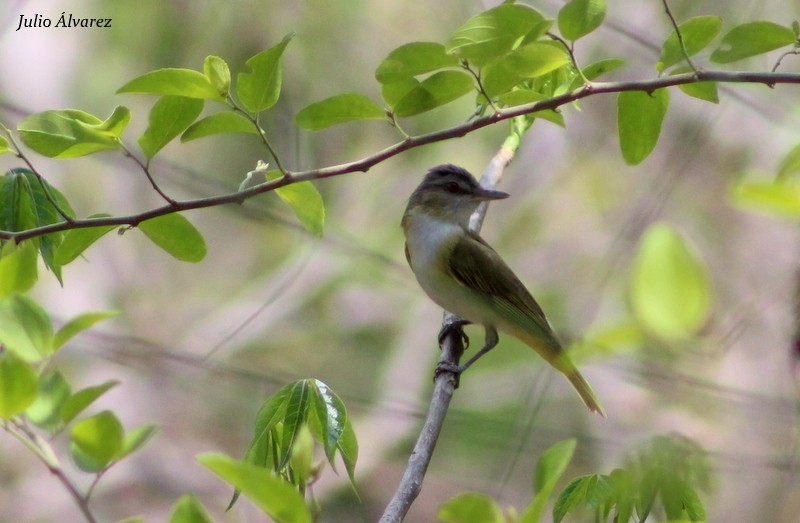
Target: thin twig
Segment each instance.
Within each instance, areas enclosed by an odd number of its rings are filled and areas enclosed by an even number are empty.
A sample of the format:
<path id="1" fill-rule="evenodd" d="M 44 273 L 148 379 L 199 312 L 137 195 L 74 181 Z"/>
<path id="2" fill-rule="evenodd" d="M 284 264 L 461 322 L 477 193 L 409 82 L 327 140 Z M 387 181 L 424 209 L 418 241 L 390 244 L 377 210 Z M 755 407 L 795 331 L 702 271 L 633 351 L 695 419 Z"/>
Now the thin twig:
<path id="1" fill-rule="evenodd" d="M 172 207 L 176 206 L 177 202 L 172 198 L 167 195 L 162 190 L 156 182 L 149 170 L 149 164 L 144 163 L 128 149 L 124 145 L 120 144 L 123 150 L 125 155 L 133 160 L 143 171 L 154 190 Z"/>
<path id="2" fill-rule="evenodd" d="M 684 42 L 682 34 L 674 17 L 668 4 L 668 0 L 662 0 L 667 16 L 668 16 L 676 34 L 680 48 L 685 60 L 691 69 L 695 72 L 699 71 L 698 70 L 693 63 L 689 55 Z"/>
<path id="3" fill-rule="evenodd" d="M 428 413 L 408 462 L 407 467 L 392 499 L 386 508 L 379 523 L 398 523 L 402 521 L 419 493 L 429 464 L 446 416 L 458 378 L 453 372 L 443 371 L 437 374 Z M 488 188 L 494 187 L 499 181 L 505 168 L 513 157 L 514 151 L 506 147 L 502 147 L 492 160 L 481 178 L 481 185 Z M 457 366 L 464 349 L 462 337 L 452 330 L 443 341 L 440 363 L 450 367 Z M 480 230 L 489 204 L 485 201 L 472 216 L 470 222 L 470 229 L 476 232 Z M 445 310 L 443 324 L 451 324 L 457 322 L 459 318 Z"/>

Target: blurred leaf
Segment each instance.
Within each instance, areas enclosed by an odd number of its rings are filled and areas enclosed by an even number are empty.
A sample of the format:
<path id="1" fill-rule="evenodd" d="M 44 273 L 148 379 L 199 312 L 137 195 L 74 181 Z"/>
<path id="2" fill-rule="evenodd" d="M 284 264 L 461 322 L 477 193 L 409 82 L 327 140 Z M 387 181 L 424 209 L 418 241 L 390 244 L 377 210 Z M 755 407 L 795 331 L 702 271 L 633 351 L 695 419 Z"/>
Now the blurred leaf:
<path id="1" fill-rule="evenodd" d="M 521 76 L 525 78 L 532 78 L 544 75 L 565 65 L 571 63 L 569 56 L 563 48 L 545 43 L 541 43 L 535 42 L 516 49 L 505 56 L 504 60 L 507 67 Z"/>
<path id="2" fill-rule="evenodd" d="M 577 442 L 574 438 L 556 443 L 543 452 L 537 463 L 534 478 L 534 488 L 536 493 L 531 503 L 524 511 L 519 519 L 519 523 L 536 523 L 540 521 L 552 493 L 572 458 Z"/>
<path id="3" fill-rule="evenodd" d="M 49 355 L 52 347 L 53 331 L 49 316 L 33 299 L 21 294 L 11 294 L 0 299 L 0 342 L 5 348 L 7 352 L 12 352 L 24 360 L 31 362 L 36 362 Z"/>
<path id="4" fill-rule="evenodd" d="M 379 65 L 375 72 L 376 79 L 382 84 L 398 82 L 407 78 L 449 67 L 456 67 L 460 64 L 458 58 L 446 52 L 445 48 L 442 44 L 431 42 L 413 42 L 401 46 L 393 50 Z"/>
<path id="5" fill-rule="evenodd" d="M 691 57 L 706 47 L 719 33 L 722 23 L 722 18 L 715 16 L 698 16 L 687 20 L 678 26 L 686 52 Z M 669 67 L 685 60 L 676 31 L 674 29 L 662 46 L 660 58 L 656 65 L 656 70 L 660 73 Z"/>
<path id="6" fill-rule="evenodd" d="M 145 445 L 159 430 L 159 426 L 152 424 L 146 424 L 136 428 L 125 434 L 119 451 L 114 456 L 115 461 L 121 460 L 135 452 Z"/>
<path id="7" fill-rule="evenodd" d="M 1 351 L 0 356 L 0 418 L 6 420 L 22 412 L 34 402 L 37 396 L 38 385 L 36 372 L 32 366 L 10 351 Z"/>
<path id="8" fill-rule="evenodd" d="M 200 233 L 185 217 L 177 213 L 172 213 L 141 222 L 138 227 L 151 241 L 178 260 L 195 263 L 200 262 L 205 256 L 207 252 L 205 241 Z"/>
<path id="9" fill-rule="evenodd" d="M 204 62 L 204 74 L 211 84 L 218 92 L 221 97 L 227 98 L 231 83 L 231 77 L 228 65 L 223 59 L 217 56 L 209 55 Z"/>
<path id="10" fill-rule="evenodd" d="M 278 523 L 311 523 L 312 517 L 302 497 L 297 491 L 294 486 L 278 477 L 273 473 L 263 468 L 239 461 L 219 453 L 206 453 L 197 457 L 198 461 L 246 496 L 266 514 Z"/>
<path id="11" fill-rule="evenodd" d="M 169 523 L 214 523 L 212 518 L 203 505 L 194 495 L 188 494 L 184 494 L 173 506 L 169 521 Z"/>
<path id="12" fill-rule="evenodd" d="M 60 371 L 54 371 L 39 377 L 38 394 L 35 401 L 27 408 L 26 413 L 29 420 L 37 426 L 51 432 L 62 425 L 61 414 L 62 407 L 71 394 L 70 386 Z"/>
<path id="13" fill-rule="evenodd" d="M 239 99 L 245 108 L 252 113 L 258 113 L 270 108 L 276 104 L 280 94 L 282 81 L 281 58 L 286 47 L 295 34 L 291 33 L 284 37 L 280 43 L 248 59 L 246 63 L 251 69 L 251 73 L 239 73 L 237 77 L 237 91 Z"/>
<path id="14" fill-rule="evenodd" d="M 321 130 L 331 126 L 351 121 L 372 119 L 377 120 L 383 120 L 387 118 L 383 109 L 367 97 L 356 93 L 343 93 L 309 105 L 299 111 L 295 117 L 295 122 L 301 127 L 313 131 Z"/>
<path id="15" fill-rule="evenodd" d="M 313 458 L 314 448 L 314 439 L 307 424 L 304 424 L 299 430 L 290 451 L 290 458 L 289 465 L 293 472 L 295 480 L 302 486 L 306 484 L 312 475 Z"/>
<path id="16" fill-rule="evenodd" d="M 559 523 L 568 513 L 580 508 L 594 508 L 601 504 L 608 496 L 611 489 L 608 476 L 603 475 L 594 474 L 583 476 L 575 479 L 566 486 L 557 499 L 553 508 L 553 517 L 554 523 Z"/>
<path id="17" fill-rule="evenodd" d="M 279 187 L 275 191 L 282 201 L 289 205 L 296 216 L 307 230 L 316 235 L 321 237 L 324 229 L 325 213 L 324 203 L 320 194 L 311 181 L 303 181 Z M 280 171 L 274 170 L 266 173 L 267 180 L 274 180 L 281 176 Z"/>
<path id="18" fill-rule="evenodd" d="M 149 72 L 132 80 L 117 90 L 117 93 L 145 93 L 166 96 L 174 96 L 221 101 L 226 99 L 212 83 L 207 76 L 195 70 L 175 68 L 165 68 Z"/>
<path id="19" fill-rule="evenodd" d="M 795 219 L 800 218 L 800 185 L 788 183 L 741 181 L 732 186 L 730 192 L 731 201 L 738 207 L 768 213 L 776 216 Z"/>
<path id="20" fill-rule="evenodd" d="M 489 496 L 484 494 L 472 492 L 468 492 L 459 495 L 447 501 L 442 505 L 437 513 L 437 518 L 442 521 L 449 523 L 505 523 L 505 519 L 503 515 L 501 507 Z"/>
<path id="21" fill-rule="evenodd" d="M 25 241 L 18 244 L 11 242 L 6 242 L 0 250 L 0 297 L 16 292 L 23 293 L 31 289 L 38 279 L 38 258 L 36 246 L 33 241 Z"/>
<path id="22" fill-rule="evenodd" d="M 642 162 L 652 152 L 656 145 L 660 134 L 661 127 L 669 105 L 669 95 L 667 89 L 657 89 L 650 94 L 645 92 L 637 91 L 621 92 L 618 97 L 618 127 L 621 150 L 625 162 L 630 165 L 636 165 Z"/>
<path id="23" fill-rule="evenodd" d="M 457 99 L 473 90 L 473 80 L 468 74 L 456 71 L 440 71 L 425 79 L 403 96 L 393 108 L 394 114 L 399 117 L 410 117 L 434 109 Z"/>
<path id="24" fill-rule="evenodd" d="M 74 158 L 105 150 L 121 148 L 120 135 L 130 120 L 130 112 L 126 107 L 118 106 L 105 122 L 98 118 L 82 111 L 69 109 L 65 110 L 49 110 L 26 117 L 19 123 L 17 128 L 21 139 L 29 147 L 38 153 L 51 158 Z"/>
<path id="25" fill-rule="evenodd" d="M 567 40 L 575 41 L 598 28 L 603 22 L 606 12 L 606 0 L 570 0 L 561 8 L 558 14 L 558 26 L 562 36 Z"/>
<path id="26" fill-rule="evenodd" d="M 55 263 L 63 266 L 73 261 L 97 240 L 108 232 L 116 228 L 118 226 L 103 226 L 72 229 L 65 234 L 63 240 L 55 250 L 53 255 Z M 112 217 L 109 214 L 101 213 L 89 216 L 89 218 L 101 218 Z"/>
<path id="27" fill-rule="evenodd" d="M 800 179 L 799 174 L 800 176 L 800 145 L 797 145 L 786 154 L 779 164 L 776 179 L 780 182 L 787 182 Z"/>
<path id="28" fill-rule="evenodd" d="M 513 46 L 536 26 L 545 20 L 544 16 L 534 9 L 525 5 L 505 3 L 476 15 L 471 18 L 451 35 L 446 45 L 446 52 L 468 60 L 476 65 L 480 66 L 494 58 L 502 55 L 511 50 Z"/>
<path id="29" fill-rule="evenodd" d="M 152 158 L 166 145 L 189 127 L 201 113 L 204 103 L 202 99 L 177 96 L 162 96 L 153 106 L 150 112 L 148 127 L 140 137 L 138 142 L 148 159 Z"/>
<path id="30" fill-rule="evenodd" d="M 74 424 L 70 432 L 71 436 L 71 443 L 70 448 L 77 465 L 83 470 L 89 472 L 98 472 L 106 467 L 115 457 L 121 449 L 124 436 L 124 430 L 119 420 L 111 411 L 106 410 L 82 420 Z"/>
<path id="31" fill-rule="evenodd" d="M 647 330 L 666 340 L 681 340 L 691 338 L 705 323 L 710 313 L 711 299 L 710 283 L 704 264 L 695 256 L 681 235 L 666 223 L 656 223 L 649 228 L 642 237 L 634 264 L 630 290 L 631 302 L 635 316 Z"/>
<path id="32" fill-rule="evenodd" d="M 115 380 L 111 380 L 100 385 L 87 387 L 76 392 L 66 399 L 60 412 L 61 420 L 64 424 L 69 423 L 97 399 L 110 389 L 118 385 L 119 381 Z"/>
<path id="33" fill-rule="evenodd" d="M 252 122 L 242 115 L 232 111 L 217 113 L 201 119 L 189 126 L 181 136 L 181 141 L 184 142 L 216 134 L 229 133 L 238 133 L 259 134 L 257 129 Z"/>
<path id="34" fill-rule="evenodd" d="M 728 63 L 764 53 L 796 43 L 796 37 L 792 29 L 767 21 L 756 21 L 746 23 L 733 28 L 724 35 L 720 47 L 711 54 L 710 60 L 717 63 Z"/>
<path id="35" fill-rule="evenodd" d="M 9 143 L 5 137 L 1 136 L 0 137 L 0 154 L 11 153 L 15 152 L 9 147 Z"/>
<path id="36" fill-rule="evenodd" d="M 104 320 L 118 315 L 120 311 L 97 311 L 82 314 L 71 319 L 58 330 L 55 335 L 53 341 L 53 351 L 57 350 L 70 339 L 77 334 L 91 327 L 95 324 Z"/>

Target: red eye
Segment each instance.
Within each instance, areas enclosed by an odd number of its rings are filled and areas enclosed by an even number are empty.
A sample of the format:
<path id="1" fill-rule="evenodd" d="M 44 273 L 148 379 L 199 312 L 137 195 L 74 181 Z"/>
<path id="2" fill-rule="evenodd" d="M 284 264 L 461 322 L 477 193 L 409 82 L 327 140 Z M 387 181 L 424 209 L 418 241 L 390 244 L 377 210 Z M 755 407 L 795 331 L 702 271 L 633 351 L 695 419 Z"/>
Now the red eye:
<path id="1" fill-rule="evenodd" d="M 446 184 L 445 189 L 450 193 L 458 193 L 459 191 L 459 187 L 457 183 L 453 182 L 450 182 Z"/>

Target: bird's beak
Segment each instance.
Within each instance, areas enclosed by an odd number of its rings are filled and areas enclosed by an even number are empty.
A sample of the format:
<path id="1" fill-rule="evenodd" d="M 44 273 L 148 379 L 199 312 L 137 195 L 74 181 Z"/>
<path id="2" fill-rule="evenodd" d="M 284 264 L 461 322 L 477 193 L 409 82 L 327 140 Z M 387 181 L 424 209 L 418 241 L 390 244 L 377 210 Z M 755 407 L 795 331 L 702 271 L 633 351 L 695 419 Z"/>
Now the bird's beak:
<path id="1" fill-rule="evenodd" d="M 496 200 L 508 198 L 510 196 L 508 193 L 491 189 L 487 189 L 482 187 L 473 194 L 480 200 Z"/>

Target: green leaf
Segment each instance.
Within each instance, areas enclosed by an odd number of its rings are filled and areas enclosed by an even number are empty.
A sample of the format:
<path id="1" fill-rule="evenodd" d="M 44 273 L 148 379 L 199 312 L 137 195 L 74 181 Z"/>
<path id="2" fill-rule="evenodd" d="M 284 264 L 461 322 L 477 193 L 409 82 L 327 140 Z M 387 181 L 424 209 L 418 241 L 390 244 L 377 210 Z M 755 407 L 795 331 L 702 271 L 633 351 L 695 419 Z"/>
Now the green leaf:
<path id="1" fill-rule="evenodd" d="M 506 55 L 504 59 L 506 66 L 512 71 L 525 78 L 533 78 L 544 75 L 561 67 L 570 63 L 570 57 L 562 47 L 544 43 L 535 42 L 519 48 Z"/>
<path id="2" fill-rule="evenodd" d="M 15 152 L 9 147 L 9 143 L 5 137 L 1 136 L 0 137 L 0 154 L 11 153 Z"/>
<path id="3" fill-rule="evenodd" d="M 734 27 L 723 36 L 720 47 L 711 54 L 710 60 L 717 63 L 728 63 L 764 53 L 783 47 L 794 44 L 797 38 L 791 28 L 783 26 L 767 21 L 756 21 L 747 23 Z"/>
<path id="4" fill-rule="evenodd" d="M 201 119 L 189 126 L 181 137 L 181 141 L 184 142 L 216 134 L 229 133 L 238 133 L 259 134 L 257 129 L 253 123 L 240 113 L 229 111 L 217 113 Z"/>
<path id="5" fill-rule="evenodd" d="M 121 449 L 124 436 L 124 430 L 119 420 L 111 411 L 106 410 L 82 420 L 74 424 L 70 432 L 71 438 L 70 450 L 80 469 L 89 472 L 99 472 L 108 466 Z"/>
<path id="6" fill-rule="evenodd" d="M 637 320 L 650 332 L 666 340 L 685 340 L 694 335 L 706 322 L 710 313 L 711 299 L 710 283 L 705 266 L 693 253 L 681 235 L 666 223 L 658 223 L 651 226 L 643 235 L 634 264 L 630 292 L 631 304 Z"/>
<path id="7" fill-rule="evenodd" d="M 515 71 L 510 68 L 503 56 L 488 63 L 482 68 L 480 76 L 482 85 L 485 93 L 489 98 L 494 99 L 526 81 Z"/>
<path id="8" fill-rule="evenodd" d="M 173 506 L 169 521 L 169 523 L 214 523 L 212 518 L 198 498 L 190 494 L 184 494 Z"/>
<path id="9" fill-rule="evenodd" d="M 35 243 L 31 241 L 24 241 L 18 245 L 13 242 L 7 242 L 0 251 L 0 297 L 16 292 L 23 293 L 31 289 L 38 279 L 38 255 Z"/>
<path id="10" fill-rule="evenodd" d="M 437 513 L 437 518 L 442 521 L 449 523 L 504 523 L 506 520 L 503 515 L 501 507 L 489 496 L 484 494 L 472 492 L 468 492 L 459 495 L 447 501 L 442 505 Z"/>
<path id="11" fill-rule="evenodd" d="M 519 523 L 536 523 L 540 521 L 550 497 L 555 488 L 557 483 L 563 474 L 572 458 L 577 442 L 574 438 L 556 443 L 543 452 L 537 464 L 534 476 L 534 488 L 536 493 L 531 503 L 524 511 L 519 519 Z"/>
<path id="12" fill-rule="evenodd" d="M 130 111 L 126 108 L 119 105 L 105 121 L 82 111 L 69 109 L 65 110 L 49 110 L 26 117 L 19 123 L 17 128 L 21 139 L 29 147 L 38 153 L 51 158 L 74 158 L 105 150 L 117 149 L 121 147 L 120 136 L 130 120 Z"/>
<path id="13" fill-rule="evenodd" d="M 399 117 L 410 117 L 433 109 L 446 104 L 457 99 L 473 90 L 473 82 L 471 77 L 465 73 L 454 71 L 440 71 L 427 78 L 404 95 L 393 108 L 394 114 Z"/>
<path id="14" fill-rule="evenodd" d="M 248 73 L 240 73 L 237 77 L 237 91 L 239 99 L 246 109 L 252 113 L 258 113 L 270 108 L 276 104 L 280 94 L 282 80 L 281 63 L 281 57 L 286 47 L 295 34 L 290 32 L 278 45 L 257 54 L 246 61 L 252 72 Z"/>
<path id="15" fill-rule="evenodd" d="M 618 127 L 621 150 L 625 162 L 630 165 L 636 165 L 640 163 L 652 152 L 656 145 L 660 134 L 661 127 L 669 105 L 669 97 L 667 89 L 658 89 L 650 94 L 640 91 L 621 92 L 618 97 Z"/>
<path id="16" fill-rule="evenodd" d="M 52 432 L 62 425 L 61 411 L 65 402 L 70 396 L 70 386 L 60 371 L 55 371 L 44 375 L 39 378 L 38 394 L 35 401 L 27 408 L 26 413 L 29 420 L 39 427 Z"/>
<path id="17" fill-rule="evenodd" d="M 733 185 L 730 190 L 730 199 L 737 206 L 741 208 L 763 212 L 780 217 L 794 219 L 800 218 L 800 185 L 788 183 L 742 181 Z"/>
<path id="18" fill-rule="evenodd" d="M 0 356 L 0 418 L 7 420 L 22 412 L 34 402 L 37 396 L 38 385 L 36 372 L 33 367 L 10 351 L 1 351 Z"/>
<path id="19" fill-rule="evenodd" d="M 625 65 L 625 61 L 623 59 L 613 58 L 604 59 L 589 65 L 582 69 L 583 75 L 589 80 L 593 80 Z"/>
<path id="20" fill-rule="evenodd" d="M 351 484 L 355 484 L 355 468 L 358 456 L 358 445 L 356 435 L 349 418 L 347 418 L 345 423 L 344 430 L 337 443 L 337 447 L 339 451 L 351 482 Z"/>
<path id="21" fill-rule="evenodd" d="M 606 0 L 570 0 L 560 10 L 558 16 L 558 22 L 559 30 L 564 38 L 568 40 L 574 41 L 590 33 L 599 27 L 603 22 L 606 12 Z"/>
<path id="22" fill-rule="evenodd" d="M 65 265 L 73 261 L 97 240 L 108 232 L 116 228 L 118 226 L 102 226 L 73 229 L 69 230 L 65 235 L 62 241 L 54 252 L 54 260 L 57 265 Z M 108 214 L 100 213 L 89 216 L 89 218 L 105 218 L 112 216 Z"/>
<path id="23" fill-rule="evenodd" d="M 791 149 L 781 161 L 777 173 L 776 180 L 783 182 L 784 181 L 788 181 L 797 180 L 800 173 L 800 144 Z"/>
<path id="24" fill-rule="evenodd" d="M 290 455 L 289 465 L 293 472 L 295 481 L 300 485 L 305 485 L 312 476 L 314 441 L 313 436 L 307 424 L 302 424 L 290 450 Z"/>
<path id="25" fill-rule="evenodd" d="M 65 424 L 70 422 L 82 412 L 98 398 L 113 387 L 117 386 L 120 382 L 115 380 L 111 380 L 99 385 L 87 387 L 76 392 L 66 399 L 60 413 L 61 421 Z"/>
<path id="26" fill-rule="evenodd" d="M 220 57 L 209 55 L 204 62 L 204 74 L 211 84 L 218 92 L 221 97 L 227 98 L 231 83 L 231 77 L 229 68 L 226 62 Z"/>
<path id="27" fill-rule="evenodd" d="M 320 424 L 320 432 L 317 436 L 323 444 L 327 458 L 333 464 L 334 455 L 344 433 L 348 419 L 345 406 L 339 397 L 324 383 L 318 380 L 312 380 L 312 386 L 311 406 Z"/>
<path id="28" fill-rule="evenodd" d="M 601 504 L 608 495 L 611 489 L 610 483 L 607 476 L 594 474 L 577 478 L 568 484 L 556 500 L 553 510 L 553 519 L 554 523 L 559 523 L 568 513 L 580 508 L 594 508 Z"/>
<path id="29" fill-rule="evenodd" d="M 312 517 L 302 497 L 293 486 L 266 469 L 236 460 L 220 453 L 206 453 L 197 457 L 198 461 L 246 496 L 266 514 L 278 523 L 311 523 Z"/>
<path id="30" fill-rule="evenodd" d="M 317 236 L 322 236 L 324 227 L 325 215 L 324 203 L 321 195 L 313 184 L 309 180 L 286 185 L 275 190 L 278 197 L 288 205 L 306 229 Z M 274 170 L 266 173 L 267 180 L 273 180 L 282 176 L 279 171 Z"/>
<path id="31" fill-rule="evenodd" d="M 722 18 L 715 16 L 698 16 L 687 20 L 678 26 L 686 52 L 690 57 L 696 54 L 707 46 L 719 33 L 722 23 Z M 674 29 L 662 46 L 660 58 L 656 65 L 656 70 L 660 73 L 669 67 L 685 60 L 677 33 Z"/>
<path id="32" fill-rule="evenodd" d="M 474 16 L 452 34 L 445 46 L 447 53 L 455 55 L 459 58 L 468 60 L 476 65 L 482 65 L 494 58 L 502 55 L 509 51 L 536 26 L 545 20 L 544 16 L 534 9 L 524 5 L 505 3 Z"/>
<path id="33" fill-rule="evenodd" d="M 679 85 L 679 89 L 686 94 L 695 98 L 717 104 L 719 101 L 718 91 L 716 82 L 697 82 L 694 83 Z"/>
<path id="34" fill-rule="evenodd" d="M 449 67 L 457 67 L 459 63 L 458 58 L 448 53 L 442 44 L 431 42 L 412 42 L 399 47 L 390 52 L 388 56 L 381 62 L 375 72 L 376 79 L 382 84 L 398 82 L 407 78 Z"/>
<path id="35" fill-rule="evenodd" d="M 153 424 L 145 424 L 134 429 L 124 435 L 120 449 L 114 456 L 115 461 L 121 460 L 135 452 L 145 445 L 158 431 L 159 427 Z"/>
<path id="36" fill-rule="evenodd" d="M 278 466 L 278 470 L 282 470 L 288 463 L 291 456 L 291 451 L 298 436 L 308 417 L 310 402 L 311 388 L 309 385 L 309 380 L 303 380 L 296 383 L 286 400 L 286 407 L 285 414 L 282 420 L 282 428 L 278 444 L 278 454 L 280 458 Z"/>
<path id="37" fill-rule="evenodd" d="M 195 263 L 200 262 L 205 256 L 207 252 L 205 241 L 200 233 L 185 217 L 177 213 L 172 213 L 141 222 L 138 227 L 150 240 L 169 254 L 179 260 Z"/>
<path id="38" fill-rule="evenodd" d="M 191 98 L 179 96 L 162 96 L 153 106 L 150 112 L 148 127 L 140 137 L 138 142 L 148 159 L 152 158 L 166 145 L 189 127 L 201 113 L 204 103 L 202 99 Z"/>
<path id="39" fill-rule="evenodd" d="M 33 196 L 31 181 L 26 175 L 25 171 L 30 172 L 22 169 L 15 169 L 0 178 L 0 229 L 12 231 L 21 231 L 36 227 L 39 221 Z"/>
<path id="40" fill-rule="evenodd" d="M 58 330 L 55 335 L 53 341 L 53 351 L 57 350 L 61 347 L 70 339 L 77 334 L 91 327 L 98 322 L 105 320 L 118 315 L 119 311 L 96 311 L 82 314 L 71 319 Z"/>
<path id="41" fill-rule="evenodd" d="M 6 350 L 12 352 L 24 360 L 31 362 L 37 362 L 51 353 L 53 331 L 49 316 L 34 300 L 24 295 L 16 294 L 11 294 L 0 299 L 0 344 L 4 345 Z"/>
<path id="42" fill-rule="evenodd" d="M 300 110 L 295 117 L 296 123 L 301 127 L 309 130 L 316 131 L 335 125 L 351 121 L 372 119 L 377 120 L 383 120 L 387 118 L 383 109 L 367 97 L 356 93 L 345 93 L 336 95 L 310 105 Z"/>
<path id="43" fill-rule="evenodd" d="M 543 94 L 529 89 L 515 89 L 497 97 L 496 103 L 503 107 L 511 107 L 535 102 L 547 99 L 549 98 Z M 563 127 L 565 126 L 563 117 L 559 112 L 549 109 L 548 110 L 538 111 L 529 115 L 531 116 L 546 119 Z"/>
<path id="44" fill-rule="evenodd" d="M 155 94 L 165 96 L 176 96 L 221 101 L 225 101 L 225 98 L 209 79 L 206 75 L 194 70 L 177 68 L 165 68 L 149 72 L 132 80 L 120 88 L 116 93 L 140 93 Z"/>
<path id="45" fill-rule="evenodd" d="M 381 93 L 384 100 L 390 107 L 394 107 L 403 97 L 411 91 L 419 86 L 421 82 L 415 78 L 407 78 L 398 82 L 382 84 L 381 87 Z"/>

